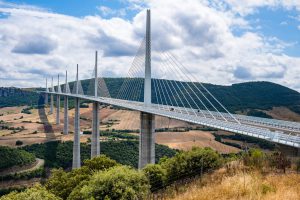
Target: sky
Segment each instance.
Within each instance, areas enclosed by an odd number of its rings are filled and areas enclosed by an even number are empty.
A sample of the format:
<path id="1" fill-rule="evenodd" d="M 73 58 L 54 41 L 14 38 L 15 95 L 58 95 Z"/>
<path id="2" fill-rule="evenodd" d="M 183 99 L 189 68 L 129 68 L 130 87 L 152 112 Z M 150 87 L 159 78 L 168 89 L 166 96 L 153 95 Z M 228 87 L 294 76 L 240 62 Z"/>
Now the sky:
<path id="1" fill-rule="evenodd" d="M 145 21 L 146 9 L 151 9 L 152 41 L 152 67 L 154 71 L 158 69 L 163 58 L 158 56 L 167 53 L 174 55 L 198 81 L 215 84 L 229 85 L 249 81 L 271 81 L 291 88 L 300 91 L 300 0 L 162 0 L 28 0 L 18 0 L 8 1 L 0 0 L 0 87 L 6 86 L 23 87 L 37 87 L 45 85 L 45 78 L 57 77 L 58 72 L 62 76 L 67 68 L 70 80 L 75 80 L 75 65 L 79 63 L 80 79 L 91 77 L 93 71 L 95 50 L 99 51 L 99 70 L 102 76 L 109 77 L 115 77 L 126 76 L 145 34 Z M 158 71 L 153 75 L 158 78 L 167 78 L 172 76 L 171 71 L 161 75 Z"/>

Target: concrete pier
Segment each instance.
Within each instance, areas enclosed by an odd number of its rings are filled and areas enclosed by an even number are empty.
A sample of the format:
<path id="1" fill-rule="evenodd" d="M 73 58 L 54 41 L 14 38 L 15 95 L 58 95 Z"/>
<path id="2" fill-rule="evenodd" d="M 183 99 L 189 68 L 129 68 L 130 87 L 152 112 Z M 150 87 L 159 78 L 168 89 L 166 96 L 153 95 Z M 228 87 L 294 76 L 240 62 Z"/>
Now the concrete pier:
<path id="1" fill-rule="evenodd" d="M 45 106 L 48 105 L 48 93 L 46 92 L 49 92 L 48 88 L 48 84 L 47 79 L 46 77 L 46 85 L 45 89 L 46 93 L 44 95 L 44 104 Z"/>
<path id="2" fill-rule="evenodd" d="M 52 98 L 54 98 L 52 93 L 50 96 L 50 114 L 53 114 L 54 106 L 54 99 Z"/>
<path id="3" fill-rule="evenodd" d="M 69 125 L 68 110 L 68 96 L 64 96 L 64 129 L 63 133 L 66 134 L 70 133 L 69 132 Z"/>
<path id="4" fill-rule="evenodd" d="M 44 96 L 44 104 L 47 105 L 48 105 L 48 93 L 45 93 Z"/>
<path id="5" fill-rule="evenodd" d="M 57 95 L 56 104 L 56 125 L 59 125 L 60 123 L 60 95 Z"/>
<path id="6" fill-rule="evenodd" d="M 75 109 L 74 126 L 74 134 L 73 151 L 73 158 L 72 169 L 79 168 L 81 167 L 80 149 L 80 100 L 79 98 L 75 98 Z"/>
<path id="7" fill-rule="evenodd" d="M 141 122 L 141 126 L 139 142 L 139 169 L 142 169 L 145 165 L 150 164 L 154 164 L 155 162 L 155 115 L 147 113 L 141 112 L 140 116 Z"/>
<path id="8" fill-rule="evenodd" d="M 100 120 L 99 115 L 99 104 L 98 102 L 94 102 L 93 105 L 93 113 L 92 128 L 91 145 L 91 158 L 92 158 L 99 155 L 100 153 L 100 149 L 99 132 L 99 124 Z"/>

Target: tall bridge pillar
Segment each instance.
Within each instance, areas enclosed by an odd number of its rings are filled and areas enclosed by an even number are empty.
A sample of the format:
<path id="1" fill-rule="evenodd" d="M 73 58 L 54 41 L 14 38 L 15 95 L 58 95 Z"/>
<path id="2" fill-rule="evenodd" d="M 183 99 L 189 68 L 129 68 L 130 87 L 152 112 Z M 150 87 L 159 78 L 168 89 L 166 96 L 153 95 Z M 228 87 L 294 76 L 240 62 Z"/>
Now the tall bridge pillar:
<path id="1" fill-rule="evenodd" d="M 47 105 L 48 105 L 48 93 L 45 93 L 44 96 L 44 104 Z"/>
<path id="2" fill-rule="evenodd" d="M 92 158 L 99 155 L 100 153 L 100 149 L 99 132 L 99 123 L 100 119 L 99 118 L 99 103 L 97 102 L 93 102 L 93 115 L 92 128 L 91 145 L 91 158 Z"/>
<path id="3" fill-rule="evenodd" d="M 69 125 L 68 110 L 68 96 L 64 96 L 64 132 L 62 133 L 67 134 L 69 133 L 68 127 L 69 129 Z"/>
<path id="4" fill-rule="evenodd" d="M 64 96 L 64 129 L 63 133 L 66 134 L 70 133 L 69 132 L 69 125 L 68 110 L 68 96 Z M 65 93 L 69 93 L 68 88 L 67 76 L 67 72 L 66 70 L 65 85 Z"/>
<path id="5" fill-rule="evenodd" d="M 140 116 L 141 122 L 141 126 L 139 142 L 139 169 L 142 169 L 145 165 L 150 164 L 154 164 L 155 162 L 155 115 L 143 112 L 141 112 Z"/>
<path id="6" fill-rule="evenodd" d="M 54 107 L 54 103 L 53 94 L 51 94 L 50 97 L 50 114 L 53 114 Z"/>
<path id="7" fill-rule="evenodd" d="M 52 93 L 50 96 L 50 114 L 53 114 L 54 106 L 54 99 L 52 98 L 54 98 Z M 53 81 L 53 76 L 52 79 L 52 83 L 51 88 L 51 92 L 54 92 Z"/>
<path id="8" fill-rule="evenodd" d="M 80 168 L 81 164 L 80 153 L 80 100 L 79 98 L 75 98 L 75 109 L 74 126 L 74 134 L 73 151 L 73 158 L 72 169 L 79 168 Z"/>
<path id="9" fill-rule="evenodd" d="M 57 110 L 56 115 L 56 124 L 59 125 L 60 123 L 60 95 L 57 95 L 56 104 L 56 112 Z M 58 79 L 57 92 L 59 93 L 61 92 L 59 82 L 59 76 L 58 74 Z"/>
<path id="10" fill-rule="evenodd" d="M 45 95 L 44 98 L 44 104 L 47 105 L 48 103 L 48 93 L 46 92 L 50 92 L 48 90 L 47 79 L 46 77 L 46 86 L 45 91 L 46 91 L 44 95 Z"/>
<path id="11" fill-rule="evenodd" d="M 91 158 L 92 158 L 99 155 L 100 154 L 100 150 L 99 131 L 99 124 L 100 120 L 99 113 L 99 103 L 97 102 L 93 102 L 93 111 L 92 126 L 91 145 Z M 95 57 L 95 69 L 94 88 L 94 95 L 96 99 L 98 95 L 98 86 L 97 67 L 97 61 L 98 55 L 96 50 Z"/>
<path id="12" fill-rule="evenodd" d="M 60 123 L 60 95 L 57 95 L 56 104 L 56 124 L 59 125 Z"/>
<path id="13" fill-rule="evenodd" d="M 81 166 L 80 149 L 80 99 L 76 97 L 74 103 L 75 103 L 75 107 L 74 126 L 74 133 L 73 150 L 73 158 L 72 169 L 78 168 Z M 76 84 L 76 94 L 79 94 L 79 88 L 78 69 L 78 64 L 77 67 Z"/>
<path id="14" fill-rule="evenodd" d="M 141 125 L 139 143 L 139 169 L 143 168 L 146 164 L 155 163 L 155 115 L 143 112 L 141 112 L 140 117 Z M 144 105 L 147 106 L 151 105 L 151 25 L 150 10 L 147 10 L 146 29 L 146 38 L 145 69 L 144 92 Z"/>

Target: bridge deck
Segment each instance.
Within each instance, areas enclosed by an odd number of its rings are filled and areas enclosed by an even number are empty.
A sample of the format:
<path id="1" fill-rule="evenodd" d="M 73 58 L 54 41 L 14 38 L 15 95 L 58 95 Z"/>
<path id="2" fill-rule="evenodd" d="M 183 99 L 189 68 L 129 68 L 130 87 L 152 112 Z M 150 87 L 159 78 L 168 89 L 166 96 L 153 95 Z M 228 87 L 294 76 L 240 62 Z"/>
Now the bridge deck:
<path id="1" fill-rule="evenodd" d="M 263 139 L 277 143 L 299 148 L 300 148 L 300 123 L 286 121 L 239 115 L 231 115 L 227 113 L 223 113 L 184 108 L 180 107 L 173 107 L 165 105 L 165 106 L 156 104 L 146 105 L 144 103 L 140 102 L 102 97 L 95 98 L 91 96 L 67 93 L 47 92 L 52 94 L 79 98 L 98 102 L 122 107 L 154 114 L 184 121 L 192 123 L 206 126 L 218 129 L 240 134 Z"/>

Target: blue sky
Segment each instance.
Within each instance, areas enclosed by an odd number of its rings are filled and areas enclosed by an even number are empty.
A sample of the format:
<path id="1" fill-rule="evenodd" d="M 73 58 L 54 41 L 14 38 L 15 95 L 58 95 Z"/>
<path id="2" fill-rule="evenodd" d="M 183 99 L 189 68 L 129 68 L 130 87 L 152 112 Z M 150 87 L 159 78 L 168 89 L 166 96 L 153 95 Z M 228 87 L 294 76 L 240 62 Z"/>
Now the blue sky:
<path id="1" fill-rule="evenodd" d="M 102 14 L 99 11 L 99 7 L 103 6 L 106 7 L 116 10 L 126 9 L 130 6 L 128 2 L 127 1 L 117 0 L 50 0 L 46 1 L 36 0 L 25 0 L 27 1 L 11 0 L 13 1 L 9 1 L 9 2 L 22 5 L 22 4 L 27 5 L 32 5 L 40 7 L 62 14 L 74 16 L 79 17 L 83 17 L 89 15 L 98 15 Z M 137 12 L 133 10 L 129 10 L 124 17 L 124 18 L 131 19 L 136 13 Z M 111 17 L 109 16 L 102 16 L 105 17 Z"/>
<path id="2" fill-rule="evenodd" d="M 300 36 L 298 26 L 300 21 L 296 19 L 300 12 L 295 9 L 287 10 L 280 8 L 275 8 L 277 9 L 265 7 L 259 9 L 253 14 L 246 17 L 254 27 L 258 27 L 257 32 L 270 37 L 275 37 L 286 42 L 291 44 L 291 46 L 286 48 L 284 52 L 288 55 L 293 56 L 300 56 Z"/>
<path id="3" fill-rule="evenodd" d="M 63 73 L 66 68 L 79 64 L 86 67 L 82 78 L 87 78 L 92 71 L 94 50 L 99 50 L 101 57 L 101 71 L 104 76 L 124 76 L 131 65 L 134 56 L 144 35 L 145 17 L 145 9 L 150 8 L 152 12 L 152 36 L 153 64 L 159 66 L 162 59 L 158 55 L 165 52 L 169 52 L 178 57 L 183 64 L 198 77 L 199 81 L 227 85 L 239 82 L 250 81 L 272 81 L 300 91 L 300 1 L 252 0 L 119 0 L 53 0 L 49 1 L 31 0 L 14 0 L 10 1 L 0 0 L 0 60 L 0 86 L 18 86 L 22 87 L 37 86 L 46 77 L 55 76 L 57 72 Z M 160 78 L 169 76 L 154 72 Z M 75 74 L 70 72 L 71 79 Z"/>

